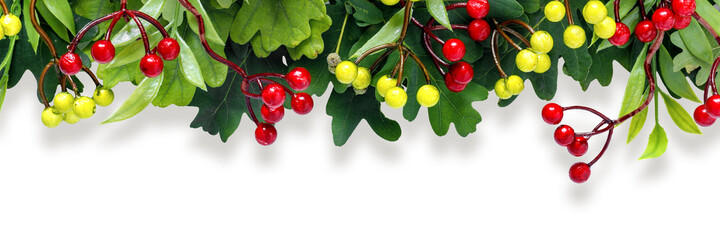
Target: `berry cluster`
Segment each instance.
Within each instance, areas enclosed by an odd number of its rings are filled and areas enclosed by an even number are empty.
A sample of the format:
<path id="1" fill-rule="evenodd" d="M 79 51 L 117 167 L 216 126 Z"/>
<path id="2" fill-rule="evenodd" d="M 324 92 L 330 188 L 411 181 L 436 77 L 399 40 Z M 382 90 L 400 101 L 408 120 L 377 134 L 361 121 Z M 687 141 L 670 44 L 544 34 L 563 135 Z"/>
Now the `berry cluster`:
<path id="1" fill-rule="evenodd" d="M 78 96 L 74 97 L 69 93 L 65 91 L 58 93 L 53 100 L 53 106 L 44 109 L 41 115 L 41 119 L 44 125 L 50 128 L 56 127 L 63 121 L 69 124 L 74 124 L 83 119 L 89 118 L 94 115 L 97 106 L 107 107 L 114 101 L 114 95 L 113 91 L 100 85 L 94 92 L 92 98 L 84 96 Z"/>
<path id="2" fill-rule="evenodd" d="M 694 112 L 694 119 L 697 124 L 704 127 L 708 127 L 713 125 L 718 117 L 720 117 L 720 96 L 717 89 L 715 81 L 715 74 L 712 74 L 709 77 L 705 87 L 704 96 L 705 102 L 701 105 L 696 108 Z M 720 65 L 720 58 L 717 58 L 712 66 L 711 71 L 712 73 L 716 72 L 718 65 Z M 712 96 L 708 97 L 708 93 L 712 92 Z"/>
<path id="3" fill-rule="evenodd" d="M 681 30 L 689 26 L 692 19 L 692 15 L 695 11 L 696 5 L 695 0 L 674 0 L 670 1 L 662 1 L 658 8 L 657 7 L 649 19 L 645 13 L 643 4 L 640 3 L 642 19 L 635 27 L 634 33 L 638 40 L 646 43 L 653 41 L 656 37 L 659 31 L 667 31 L 673 29 Z M 619 46 L 623 45 L 629 41 L 631 33 L 627 25 L 617 20 L 616 33 L 608 40 L 614 45 Z M 615 13 L 617 19 L 619 19 L 619 15 L 617 7 Z"/>

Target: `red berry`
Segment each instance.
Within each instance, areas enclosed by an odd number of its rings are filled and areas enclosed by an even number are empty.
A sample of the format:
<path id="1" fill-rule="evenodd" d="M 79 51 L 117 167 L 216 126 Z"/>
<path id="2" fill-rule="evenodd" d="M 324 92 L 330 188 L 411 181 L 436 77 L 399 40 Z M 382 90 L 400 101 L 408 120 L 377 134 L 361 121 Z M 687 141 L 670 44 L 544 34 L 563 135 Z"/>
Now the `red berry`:
<path id="1" fill-rule="evenodd" d="M 307 114 L 313 109 L 314 103 L 314 102 L 312 98 L 309 94 L 305 93 L 297 93 L 292 95 L 291 102 L 291 106 L 294 111 L 298 114 L 303 115 Z"/>
<path id="2" fill-rule="evenodd" d="M 491 29 L 489 25 L 485 20 L 481 19 L 476 19 L 471 22 L 468 26 L 468 34 L 472 40 L 477 41 L 483 41 L 487 39 L 490 35 L 491 33 Z"/>
<path id="3" fill-rule="evenodd" d="M 93 44 L 91 50 L 91 54 L 96 62 L 103 64 L 111 62 L 115 56 L 115 48 L 111 41 L 105 40 L 99 40 Z"/>
<path id="4" fill-rule="evenodd" d="M 673 27 L 678 30 L 684 29 L 684 28 L 688 27 L 692 20 L 692 17 L 690 16 L 682 17 L 676 16 L 675 23 Z"/>
<path id="5" fill-rule="evenodd" d="M 673 12 L 669 9 L 664 7 L 660 7 L 662 8 L 658 8 L 653 14 L 652 17 L 652 21 L 656 29 L 660 30 L 661 31 L 666 31 L 672 29 L 675 23 L 675 16 Z"/>
<path id="6" fill-rule="evenodd" d="M 550 104 L 545 105 L 542 110 L 542 117 L 545 122 L 551 125 L 555 125 L 560 123 L 562 121 L 564 113 L 563 112 L 563 108 L 557 104 L 553 103 L 548 103 Z"/>
<path id="7" fill-rule="evenodd" d="M 720 117 L 720 95 L 714 95 L 707 99 L 705 106 L 707 113 L 711 116 L 716 118 Z"/>
<path id="8" fill-rule="evenodd" d="M 261 115 L 263 119 L 265 122 L 273 124 L 278 122 L 281 121 L 284 116 L 285 110 L 283 107 L 271 108 L 264 104 L 261 108 Z"/>
<path id="9" fill-rule="evenodd" d="M 286 97 L 284 88 L 280 84 L 273 83 L 264 87 L 262 91 L 262 100 L 264 104 L 271 108 L 277 108 L 283 105 L 285 101 Z"/>
<path id="10" fill-rule="evenodd" d="M 307 69 L 300 67 L 296 67 L 287 74 L 285 78 L 292 89 L 299 91 L 302 91 L 308 88 L 311 82 L 311 75 Z"/>
<path id="11" fill-rule="evenodd" d="M 555 130 L 554 134 L 555 142 L 561 146 L 567 146 L 571 144 L 575 139 L 575 133 L 573 128 L 567 125 L 561 125 Z"/>
<path id="12" fill-rule="evenodd" d="M 60 71 L 67 75 L 74 75 L 76 74 L 82 69 L 83 65 L 82 60 L 79 55 L 71 52 L 68 52 L 60 57 L 59 64 Z"/>
<path id="13" fill-rule="evenodd" d="M 445 58 L 452 62 L 455 62 L 461 60 L 464 56 L 466 52 L 466 49 L 464 44 L 461 40 L 453 38 L 445 42 L 442 49 Z"/>
<path id="14" fill-rule="evenodd" d="M 470 0 L 467 2 L 467 6 L 466 8 L 467 12 L 472 18 L 479 19 L 483 18 L 487 16 L 489 12 L 489 4 L 487 0 Z"/>
<path id="15" fill-rule="evenodd" d="M 147 54 L 141 59 L 140 64 L 141 71 L 142 71 L 144 75 L 150 78 L 153 78 L 158 76 L 162 73 L 164 65 L 162 58 L 155 54 Z"/>
<path id="16" fill-rule="evenodd" d="M 581 136 L 576 136 L 572 143 L 567 146 L 567 148 L 570 154 L 576 157 L 580 157 L 584 155 L 588 150 L 588 143 L 586 138 Z"/>
<path id="17" fill-rule="evenodd" d="M 706 110 L 705 105 L 699 105 L 694 112 L 694 119 L 697 124 L 704 127 L 708 127 L 712 125 L 716 120 L 716 118 L 709 115 Z"/>
<path id="18" fill-rule="evenodd" d="M 576 183 L 583 183 L 588 180 L 591 174 L 591 170 L 589 165 L 585 163 L 581 162 L 579 162 L 572 165 L 569 171 L 569 175 L 571 180 Z"/>
<path id="19" fill-rule="evenodd" d="M 454 81 L 459 84 L 466 85 L 470 82 L 471 82 L 474 75 L 474 72 L 472 67 L 469 63 L 465 62 L 458 62 L 454 64 L 453 64 L 450 69 L 450 73 Z"/>
<path id="20" fill-rule="evenodd" d="M 158 43 L 157 47 L 157 51 L 160 56 L 165 60 L 169 61 L 173 60 L 177 58 L 180 52 L 180 47 L 178 43 L 175 39 L 171 38 L 164 38 Z"/>
<path id="21" fill-rule="evenodd" d="M 277 133 L 276 128 L 272 125 L 268 123 L 262 123 L 257 126 L 257 127 L 255 131 L 255 137 L 258 143 L 264 146 L 270 145 L 270 144 L 274 143 L 277 137 Z"/>
<path id="22" fill-rule="evenodd" d="M 641 41 L 646 43 L 652 41 L 656 38 L 657 34 L 657 30 L 651 20 L 646 20 L 640 22 L 636 25 L 635 32 L 636 37 Z"/>
<path id="23" fill-rule="evenodd" d="M 682 17 L 686 17 L 692 15 L 695 11 L 696 7 L 696 3 L 695 0 L 673 0 L 672 3 L 672 7 L 676 15 Z"/>
<path id="24" fill-rule="evenodd" d="M 629 27 L 625 24 L 621 22 L 617 22 L 619 23 L 616 23 L 616 31 L 614 35 L 609 39 L 608 39 L 610 43 L 616 46 L 621 46 L 625 44 L 629 41 L 631 34 Z"/>
<path id="25" fill-rule="evenodd" d="M 446 86 L 450 91 L 455 92 L 459 92 L 463 91 L 466 87 L 468 85 L 464 84 L 461 84 L 454 80 L 450 73 L 447 73 L 445 76 L 445 82 Z"/>

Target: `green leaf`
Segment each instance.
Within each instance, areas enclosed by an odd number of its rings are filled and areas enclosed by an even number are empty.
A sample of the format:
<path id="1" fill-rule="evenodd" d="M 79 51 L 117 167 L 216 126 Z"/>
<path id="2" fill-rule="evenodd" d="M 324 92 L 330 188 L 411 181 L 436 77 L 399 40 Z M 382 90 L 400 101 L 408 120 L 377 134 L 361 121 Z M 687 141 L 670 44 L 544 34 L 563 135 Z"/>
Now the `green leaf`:
<path id="1" fill-rule="evenodd" d="M 689 133 L 696 134 L 702 134 L 698 126 L 688 112 L 678 103 L 671 97 L 663 92 L 659 91 L 661 93 L 669 114 L 674 123 L 682 130 Z"/>
<path id="2" fill-rule="evenodd" d="M 700 103 L 700 101 L 693 90 L 684 74 L 680 72 L 673 71 L 673 67 L 674 67 L 672 58 L 669 53 L 665 47 L 661 45 L 659 52 L 658 60 L 661 76 L 666 86 L 671 92 L 676 94 L 681 97 L 685 98 L 692 101 Z"/>
<path id="3" fill-rule="evenodd" d="M 692 54 L 699 59 L 707 63 L 712 63 L 713 59 L 713 55 L 711 47 L 708 41 L 703 29 L 698 22 L 694 19 L 692 19 L 691 24 L 686 28 L 678 31 L 685 45 Z"/>
<path id="4" fill-rule="evenodd" d="M 155 78 L 145 78 L 138 86 L 124 103 L 109 117 L 101 123 L 103 124 L 122 121 L 132 117 L 136 115 L 146 108 L 153 100 L 157 95 L 163 83 L 163 74 Z"/>
<path id="5" fill-rule="evenodd" d="M 185 79 L 191 84 L 203 90 L 207 90 L 199 63 L 196 58 L 192 50 L 181 36 L 176 35 L 176 39 L 180 46 L 181 50 L 178 61 L 179 68 L 181 71 Z M 185 105 L 190 102 L 188 100 Z M 192 98 L 192 93 L 189 97 Z"/>
<path id="6" fill-rule="evenodd" d="M 218 87 L 222 86 L 227 77 L 229 70 L 227 66 L 213 59 L 210 55 L 206 53 L 197 35 L 191 31 L 187 31 L 184 37 L 185 42 L 192 51 L 198 63 L 204 80 L 207 85 L 211 87 Z M 224 47 L 221 45 L 209 43 L 210 48 L 222 57 L 225 57 Z"/>
<path id="7" fill-rule="evenodd" d="M 524 0 L 519 2 L 523 7 L 525 12 L 528 13 L 534 13 L 540 10 L 541 9 L 540 0 Z"/>
<path id="8" fill-rule="evenodd" d="M 223 8 L 228 8 L 237 0 L 216 0 L 218 4 L 219 5 Z"/>
<path id="9" fill-rule="evenodd" d="M 384 20 L 382 11 L 369 1 L 363 0 L 350 0 L 345 3 L 352 7 L 355 10 L 353 14 L 354 19 L 357 21 L 357 25 L 362 27 L 382 23 Z"/>
<path id="10" fill-rule="evenodd" d="M 140 38 L 140 32 L 137 25 L 131 21 L 116 33 L 112 39 L 112 43 L 117 47 L 124 46 L 136 41 Z M 139 11 L 143 12 L 151 17 L 156 18 L 161 14 L 165 4 L 165 0 L 148 0 Z M 155 29 L 147 22 L 141 21 L 142 24 L 147 31 L 150 31 L 150 29 Z"/>
<path id="11" fill-rule="evenodd" d="M 247 0 L 243 4 L 234 21 L 230 36 L 233 41 L 242 44 L 250 42 L 256 36 L 258 37 L 253 43 L 255 49 L 262 49 L 266 52 L 273 52 L 281 46 L 293 48 L 298 46 L 302 41 L 310 37 L 311 31 L 310 20 L 320 20 L 326 16 L 325 1 L 321 0 L 277 0 L 273 1 L 251 0 Z"/>
<path id="12" fill-rule="evenodd" d="M 452 31 L 450 20 L 449 20 L 445 5 L 444 0 L 427 0 L 427 7 L 429 12 L 433 17 L 439 23 L 443 26 Z"/>
<path id="13" fill-rule="evenodd" d="M 367 41 L 348 58 L 352 59 L 357 58 L 370 49 L 377 46 L 393 42 L 399 39 L 403 24 L 404 10 L 400 10 L 394 14 L 392 18 L 371 38 Z"/>
<path id="14" fill-rule="evenodd" d="M 3 74 L 3 76 L 4 77 L 0 78 L 0 112 L 1 112 L 5 97 L 7 89 L 8 81 L 9 78 L 8 75 Z"/>
<path id="15" fill-rule="evenodd" d="M 88 19 L 96 19 L 102 17 L 111 13 L 115 11 L 116 5 L 112 3 L 108 0 L 77 0 L 73 3 L 74 7 L 75 13 L 80 16 L 84 17 Z M 105 33 L 109 26 L 110 22 L 109 21 L 99 25 L 101 33 Z"/>
<path id="16" fill-rule="evenodd" d="M 706 0 L 696 0 L 696 12 L 704 19 L 717 31 L 720 27 L 720 12 L 710 3 Z"/>
<path id="17" fill-rule="evenodd" d="M 24 28 L 27 35 L 27 41 L 31 44 L 32 48 L 36 53 L 38 51 L 37 50 L 39 42 L 39 35 L 35 28 L 29 26 L 32 26 L 29 9 L 30 1 L 24 1 L 23 4 L 23 25 L 27 27 Z"/>
<path id="18" fill-rule="evenodd" d="M 642 57 L 646 55 L 648 47 L 646 43 L 639 56 L 641 57 L 637 58 L 635 63 L 631 71 L 626 88 L 623 99 L 619 116 L 625 115 L 635 110 L 642 103 L 643 99 L 642 99 L 645 88 L 646 77 L 645 73 L 644 68 L 645 57 Z"/>
<path id="19" fill-rule="evenodd" d="M 343 146 L 348 140 L 362 119 L 366 120 L 375 133 L 384 139 L 390 141 L 394 141 L 398 140 L 402 132 L 399 125 L 396 121 L 387 118 L 380 110 L 380 104 L 371 93 L 375 92 L 373 87 L 369 87 L 366 94 L 357 95 L 352 91 L 346 91 L 343 93 L 332 91 L 326 107 L 326 111 L 327 115 L 332 117 L 332 125 L 333 140 L 336 146 Z"/>
<path id="20" fill-rule="evenodd" d="M 36 5 L 36 9 L 40 15 L 45 21 L 52 29 L 55 33 L 58 36 L 66 42 L 70 42 L 70 38 L 68 33 L 67 28 L 60 20 L 56 18 L 54 14 L 48 9 L 44 3 L 45 0 L 39 0 Z"/>
<path id="21" fill-rule="evenodd" d="M 332 24 L 332 20 L 330 16 L 326 16 L 321 20 L 311 20 L 310 22 L 312 33 L 310 37 L 302 42 L 297 47 L 293 48 L 288 48 L 288 52 L 293 60 L 299 60 L 303 55 L 311 59 L 316 59 L 324 50 L 325 45 L 322 37 L 322 33 L 326 32 Z"/>
<path id="22" fill-rule="evenodd" d="M 658 124 L 656 124 L 653 130 L 650 135 L 648 145 L 645 151 L 639 159 L 640 160 L 655 158 L 659 157 L 664 154 L 667 148 L 668 141 L 666 133 L 664 129 Z"/>
<path id="23" fill-rule="evenodd" d="M 167 62 L 164 66 L 162 85 L 158 91 L 156 97 L 152 100 L 152 104 L 159 107 L 167 107 L 171 105 L 182 106 L 186 106 L 191 102 L 197 88 L 190 83 L 188 79 L 181 75 L 181 71 L 179 71 L 183 64 L 180 59 Z"/>
<path id="24" fill-rule="evenodd" d="M 647 118 L 648 112 L 648 108 L 646 108 L 632 118 L 628 133 L 627 141 L 627 145 L 628 144 L 634 140 L 640 132 L 644 126 Z"/>
<path id="25" fill-rule="evenodd" d="M 493 18 L 497 18 L 508 19 L 517 18 L 523 15 L 524 11 L 523 6 L 519 4 L 516 0 L 489 0 L 488 2 L 491 10 L 488 15 L 486 19 Z"/>
<path id="26" fill-rule="evenodd" d="M 97 77 L 103 80 L 103 85 L 106 87 L 111 88 L 115 87 L 118 83 L 123 82 L 131 82 L 138 83 L 142 81 L 145 77 L 139 67 L 139 59 L 131 63 L 115 67 L 109 67 L 108 64 L 99 64 L 97 71 Z"/>
<path id="27" fill-rule="evenodd" d="M 473 108 L 472 103 L 478 101 L 482 101 L 488 98 L 488 90 L 478 84 L 470 83 L 462 93 L 454 93 L 447 89 L 443 81 L 435 81 L 434 85 L 438 86 L 441 97 L 439 103 L 435 106 L 428 109 L 431 126 L 436 134 L 440 136 L 446 135 L 449 130 L 450 123 L 454 124 L 455 128 L 459 135 L 464 137 L 476 131 L 477 126 L 483 119 L 476 109 Z"/>
<path id="28" fill-rule="evenodd" d="M 67 0 L 42 0 L 45 6 L 49 11 L 51 13 L 69 30 L 70 30 L 73 35 L 75 35 L 75 23 L 73 13 L 71 8 Z"/>
<path id="29" fill-rule="evenodd" d="M 216 44 L 224 46 L 226 41 L 220 37 L 216 29 L 213 24 L 214 18 L 210 18 L 203 5 L 199 0 L 188 0 L 198 11 L 204 19 L 205 28 L 206 32 L 205 32 L 207 40 Z M 189 12 L 187 12 L 187 17 L 189 26 L 191 27 L 196 34 L 199 34 L 199 30 L 196 18 Z"/>

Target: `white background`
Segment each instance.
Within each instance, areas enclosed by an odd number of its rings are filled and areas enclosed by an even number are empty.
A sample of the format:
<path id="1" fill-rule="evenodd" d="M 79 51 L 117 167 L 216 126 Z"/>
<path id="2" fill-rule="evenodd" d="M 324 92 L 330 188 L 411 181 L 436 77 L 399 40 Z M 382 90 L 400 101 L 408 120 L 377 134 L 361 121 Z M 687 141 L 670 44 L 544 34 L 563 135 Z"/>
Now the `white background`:
<path id="1" fill-rule="evenodd" d="M 675 239 L 717 238 L 720 213 L 720 195 L 718 173 L 720 166 L 720 126 L 703 129 L 705 136 L 686 134 L 674 126 L 661 103 L 661 123 L 669 134 L 669 151 L 659 159 L 636 161 L 643 151 L 653 123 L 652 114 L 637 140 L 626 146 L 627 123 L 619 128 L 607 154 L 594 168 L 589 182 L 580 185 L 570 182 L 567 170 L 573 162 L 590 160 L 600 149 L 604 137 L 593 138 L 587 157 L 575 158 L 553 142 L 554 126 L 545 125 L 538 112 L 546 102 L 538 100 L 528 82 L 526 91 L 509 108 L 497 108 L 494 93 L 488 101 L 474 104 L 484 117 L 476 133 L 462 139 L 452 127 L 448 136 L 435 137 L 424 109 L 412 124 L 402 119 L 398 110 L 389 110 L 389 116 L 402 122 L 403 136 L 397 143 L 380 140 L 363 121 L 345 147 L 333 146 L 330 129 L 331 118 L 325 114 L 326 95 L 316 100 L 316 109 L 305 117 L 289 112 L 278 126 L 279 140 L 271 147 L 259 147 L 253 136 L 254 127 L 246 117 L 227 143 L 189 125 L 197 112 L 197 108 L 149 108 L 136 117 L 120 123 L 99 125 L 134 89 L 127 83 L 116 88 L 116 102 L 108 108 L 99 108 L 95 117 L 75 125 L 64 124 L 55 129 L 46 129 L 39 120 L 43 106 L 35 99 L 35 80 L 27 73 L 18 87 L 9 90 L 0 118 L 0 239 L 332 239 L 495 239 L 552 237 L 556 239 L 670 238 Z M 585 94 L 576 82 L 561 76 L 555 101 L 562 105 L 589 105 L 613 117 L 618 113 L 628 73 L 618 69 L 611 86 L 603 89 L 595 82 Z M 566 115 L 566 122 L 585 130 L 595 125 L 599 119 L 578 112 Z M 682 100 L 687 109 L 694 110 L 697 104 Z"/>

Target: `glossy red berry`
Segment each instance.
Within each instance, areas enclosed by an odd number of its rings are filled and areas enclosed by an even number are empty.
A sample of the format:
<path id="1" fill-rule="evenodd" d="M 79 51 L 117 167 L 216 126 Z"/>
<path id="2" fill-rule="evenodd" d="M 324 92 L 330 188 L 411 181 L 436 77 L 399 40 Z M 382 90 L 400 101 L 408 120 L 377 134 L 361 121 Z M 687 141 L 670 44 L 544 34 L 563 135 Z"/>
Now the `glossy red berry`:
<path id="1" fill-rule="evenodd" d="M 486 17 L 489 12 L 489 4 L 487 0 L 470 0 L 467 2 L 467 6 L 466 8 L 468 15 L 473 18 L 478 19 L 480 19 Z"/>
<path id="2" fill-rule="evenodd" d="M 716 118 L 720 117 L 720 95 L 714 95 L 707 99 L 705 106 L 707 113 L 711 116 Z"/>
<path id="3" fill-rule="evenodd" d="M 561 146 L 567 146 L 571 144 L 575 139 L 575 133 L 573 128 L 567 125 L 561 125 L 555 130 L 554 134 L 554 138 L 557 144 Z"/>
<path id="4" fill-rule="evenodd" d="M 581 136 L 576 136 L 572 143 L 567 146 L 568 152 L 572 155 L 576 157 L 580 157 L 584 155 L 588 150 L 589 146 L 586 138 Z"/>
<path id="5" fill-rule="evenodd" d="M 454 80 L 450 73 L 447 73 L 445 76 L 445 82 L 446 86 L 450 91 L 455 92 L 460 92 L 464 90 L 465 89 L 467 85 L 458 83 Z"/>
<path id="6" fill-rule="evenodd" d="M 466 49 L 464 44 L 461 40 L 453 38 L 445 42 L 442 49 L 445 58 L 452 62 L 455 62 L 461 60 L 464 56 L 466 52 Z"/>
<path id="7" fill-rule="evenodd" d="M 286 94 L 284 89 L 280 84 L 273 83 L 264 87 L 262 91 L 262 100 L 264 104 L 271 108 L 278 108 L 284 104 L 286 98 Z"/>
<path id="8" fill-rule="evenodd" d="M 610 38 L 608 39 L 610 43 L 616 46 L 621 46 L 627 43 L 629 40 L 631 36 L 631 32 L 629 28 L 625 23 L 619 22 L 620 23 L 616 23 L 616 31 L 614 35 Z"/>
<path id="9" fill-rule="evenodd" d="M 457 62 L 451 66 L 450 71 L 453 80 L 458 83 L 463 85 L 467 85 L 470 81 L 471 82 L 474 75 L 474 71 L 472 67 L 469 63 L 465 62 Z"/>
<path id="10" fill-rule="evenodd" d="M 671 5 L 673 10 L 676 15 L 682 17 L 686 17 L 692 15 L 695 11 L 696 7 L 696 3 L 695 0 L 673 0 Z"/>
<path id="11" fill-rule="evenodd" d="M 291 101 L 291 106 L 292 108 L 297 114 L 302 115 L 308 114 L 312 110 L 314 106 L 314 102 L 312 98 L 309 94 L 305 93 L 297 93 L 292 96 Z"/>
<path id="12" fill-rule="evenodd" d="M 640 41 L 648 43 L 652 41 L 656 38 L 657 34 L 657 30 L 654 25 L 652 21 L 648 20 L 647 20 L 639 22 L 636 26 L 635 31 L 636 38 L 637 37 Z"/>
<path id="13" fill-rule="evenodd" d="M 300 67 L 296 67 L 287 74 L 285 78 L 292 89 L 298 91 L 302 91 L 308 88 L 311 82 L 311 75 L 307 69 Z"/>
<path id="14" fill-rule="evenodd" d="M 283 107 L 271 108 L 266 105 L 261 106 L 261 116 L 262 118 L 265 122 L 273 124 L 278 122 L 281 121 L 284 116 L 285 110 Z"/>
<path id="15" fill-rule="evenodd" d="M 141 59 L 140 64 L 141 71 L 142 71 L 144 75 L 150 78 L 153 78 L 158 76 L 162 73 L 164 65 L 162 58 L 155 54 L 147 54 Z"/>
<path id="16" fill-rule="evenodd" d="M 468 34 L 472 40 L 477 41 L 483 41 L 487 39 L 490 35 L 492 30 L 486 20 L 480 19 L 476 19 L 471 22 L 468 26 Z"/>
<path id="17" fill-rule="evenodd" d="M 706 110 L 705 105 L 700 105 L 695 109 L 694 114 L 694 119 L 697 124 L 704 127 L 708 127 L 712 125 L 716 120 L 716 118 L 709 115 Z"/>
<path id="18" fill-rule="evenodd" d="M 91 54 L 96 62 L 103 64 L 111 62 L 115 56 L 115 48 L 111 41 L 105 40 L 99 40 L 93 44 L 91 50 Z"/>
<path id="19" fill-rule="evenodd" d="M 157 51 L 160 56 L 165 60 L 167 61 L 171 61 L 175 59 L 179 56 L 180 51 L 180 47 L 178 43 L 175 39 L 171 38 L 164 38 L 158 43 L 157 47 Z"/>
<path id="20" fill-rule="evenodd" d="M 569 171 L 569 175 L 571 180 L 576 183 L 582 183 L 586 182 L 589 178 L 591 174 L 591 170 L 589 165 L 585 163 L 581 162 L 579 162 L 572 165 Z"/>
<path id="21" fill-rule="evenodd" d="M 672 29 L 675 23 L 675 15 L 670 9 L 663 7 L 656 9 L 652 16 L 652 21 L 656 29 L 662 31 L 666 31 Z"/>
<path id="22" fill-rule="evenodd" d="M 59 67 L 62 73 L 66 74 L 67 75 L 74 75 L 76 74 L 82 69 L 83 65 L 82 60 L 79 55 L 71 52 L 68 52 L 60 57 L 59 63 Z"/>
<path id="23" fill-rule="evenodd" d="M 557 104 L 553 103 L 549 103 L 543 107 L 542 112 L 541 112 L 543 120 L 547 123 L 551 125 L 555 125 L 558 124 L 562 121 L 564 113 L 562 107 Z"/>
<path id="24" fill-rule="evenodd" d="M 255 137 L 258 143 L 264 146 L 270 145 L 275 142 L 275 141 L 277 137 L 277 132 L 276 128 L 272 125 L 268 123 L 262 123 L 257 126 L 257 127 L 255 131 Z"/>
<path id="25" fill-rule="evenodd" d="M 688 27 L 690 24 L 692 20 L 692 17 L 690 16 L 682 17 L 676 16 L 675 23 L 673 27 L 674 28 L 678 30 L 684 29 Z"/>

